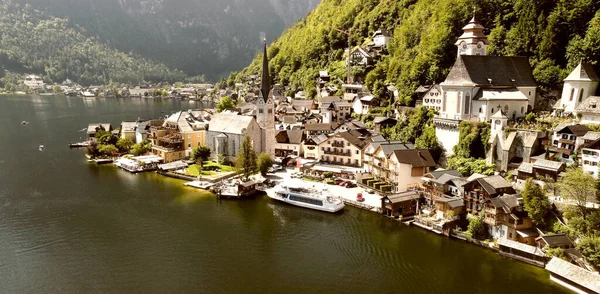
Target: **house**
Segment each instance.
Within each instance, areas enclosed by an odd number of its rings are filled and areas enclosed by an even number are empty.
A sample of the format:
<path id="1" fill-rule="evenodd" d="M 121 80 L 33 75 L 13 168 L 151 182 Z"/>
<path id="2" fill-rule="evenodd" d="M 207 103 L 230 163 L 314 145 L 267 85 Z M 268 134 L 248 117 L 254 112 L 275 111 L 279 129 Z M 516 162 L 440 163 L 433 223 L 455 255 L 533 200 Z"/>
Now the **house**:
<path id="1" fill-rule="evenodd" d="M 358 46 L 353 49 L 352 50 L 350 54 L 350 64 L 353 66 L 367 66 L 372 65 L 374 56 L 365 49 L 359 46 Z M 347 60 L 346 62 L 346 67 L 347 65 Z"/>
<path id="2" fill-rule="evenodd" d="M 276 134 L 275 139 L 275 156 L 280 157 L 286 157 L 291 155 L 296 156 L 303 156 L 303 143 L 306 137 L 305 133 L 301 130 L 287 130 L 285 131 L 280 131 Z"/>
<path id="3" fill-rule="evenodd" d="M 579 109 L 577 108 L 586 101 L 588 97 L 595 95 L 597 90 L 600 79 L 596 73 L 592 65 L 588 63 L 580 62 L 578 65 L 569 75 L 564 81 L 563 91 L 560 99 L 554 107 L 557 114 L 579 114 L 586 110 L 586 107 Z"/>
<path id="4" fill-rule="evenodd" d="M 34 90 L 40 90 L 44 88 L 45 84 L 42 78 L 38 76 L 34 75 L 27 75 L 24 80 L 24 84 L 28 87 Z"/>
<path id="5" fill-rule="evenodd" d="M 541 267 L 543 267 L 547 261 L 547 257 L 545 257 L 544 252 L 538 248 L 534 246 L 506 239 L 499 239 L 497 241 L 499 252 L 502 255 L 534 265 Z"/>
<path id="6" fill-rule="evenodd" d="M 87 132 L 88 138 L 95 138 L 96 134 L 100 131 L 111 132 L 113 131 L 112 125 L 109 123 L 93 123 L 88 125 Z"/>
<path id="7" fill-rule="evenodd" d="M 136 132 L 137 122 L 122 122 L 120 128 L 120 138 L 127 138 L 133 141 L 134 143 L 136 140 Z"/>
<path id="8" fill-rule="evenodd" d="M 303 154 L 304 158 L 309 159 L 319 159 L 321 156 L 319 145 L 323 142 L 328 139 L 328 136 L 327 136 L 323 134 L 319 134 L 321 135 L 308 136 L 303 145 Z"/>
<path id="9" fill-rule="evenodd" d="M 342 92 L 344 93 L 343 98 L 343 100 L 349 102 L 353 102 L 355 99 L 360 93 L 364 93 L 367 89 L 364 85 L 360 84 L 342 84 Z"/>
<path id="10" fill-rule="evenodd" d="M 227 160 L 233 161 L 237 154 L 245 137 L 249 137 L 256 152 L 262 152 L 261 136 L 261 130 L 255 118 L 251 116 L 247 116 L 221 113 L 213 116 L 209 123 L 208 131 L 206 135 L 206 145 L 210 147 L 212 152 L 211 157 L 217 159 L 218 155 L 222 155 Z"/>
<path id="11" fill-rule="evenodd" d="M 335 123 L 313 123 L 311 124 L 306 124 L 305 127 L 305 131 L 307 136 L 322 135 L 320 134 L 328 135 L 333 134 L 337 129 L 340 125 L 341 124 Z"/>
<path id="12" fill-rule="evenodd" d="M 373 48 L 377 51 L 380 52 L 386 49 L 387 45 L 391 40 L 391 35 L 389 31 L 387 30 L 376 30 L 372 36 L 373 44 L 370 46 Z"/>
<path id="13" fill-rule="evenodd" d="M 576 293 L 600 293 L 600 278 L 595 274 L 578 266 L 572 264 L 554 256 L 546 265 L 545 269 L 550 273 L 550 279 L 564 287 Z"/>
<path id="14" fill-rule="evenodd" d="M 318 106 L 314 100 L 308 100 L 294 99 L 290 102 L 292 106 L 295 110 L 300 111 L 306 114 L 308 113 L 312 110 L 317 110 Z"/>
<path id="15" fill-rule="evenodd" d="M 367 96 L 360 97 L 356 97 L 352 103 L 352 108 L 354 113 L 361 114 L 365 115 L 368 114 L 371 108 L 378 106 L 378 103 L 376 98 L 372 95 L 365 95 Z"/>
<path id="16" fill-rule="evenodd" d="M 533 228 L 533 224 L 531 219 L 521 206 L 516 195 L 504 195 L 495 198 L 491 198 L 486 201 L 484 216 L 484 221 L 488 226 L 490 235 L 495 239 L 506 239 L 535 246 L 535 238 L 540 234 Z"/>
<path id="17" fill-rule="evenodd" d="M 543 131 L 521 129 L 509 132 L 502 130 L 493 129 L 488 143 L 490 147 L 486 157 L 486 163 L 495 165 L 498 171 L 507 171 L 515 167 L 519 162 L 530 162 L 532 157 L 543 152 L 544 150 L 542 142 L 547 138 L 547 132 Z M 496 121 L 492 126 L 497 126 Z"/>
<path id="18" fill-rule="evenodd" d="M 571 156 L 585 143 L 583 138 L 590 130 L 587 126 L 579 124 L 559 124 L 554 130 L 552 141 L 552 146 L 548 147 L 549 151 L 557 154 L 565 163 L 571 163 L 575 160 Z"/>
<path id="19" fill-rule="evenodd" d="M 499 56 L 487 56 L 487 48 L 489 41 L 483 32 L 485 28 L 477 22 L 474 17 L 463 29 L 464 33 L 459 38 L 455 44 L 458 48 L 458 56 L 446 79 L 440 85 L 442 91 L 441 98 L 441 109 L 438 116 L 434 118 L 437 138 L 443 143 L 445 149 L 451 152 L 452 148 L 457 144 L 459 135 L 458 127 L 462 120 L 475 120 L 483 122 L 489 122 L 492 116 L 501 109 L 504 115 L 513 120 L 524 117 L 529 110 L 533 109 L 537 92 L 537 86 L 527 57 Z"/>
<path id="20" fill-rule="evenodd" d="M 566 164 L 563 162 L 552 161 L 543 159 L 537 159 L 534 163 L 525 162 L 521 163 L 521 164 L 517 170 L 517 183 L 523 184 L 526 180 L 531 178 L 535 180 L 538 179 L 550 179 L 555 182 L 558 180 L 560 173 L 564 172 L 566 168 Z"/>
<path id="21" fill-rule="evenodd" d="M 569 237 L 565 234 L 555 234 L 553 235 L 544 235 L 537 238 L 535 240 L 537 247 L 543 250 L 550 248 L 561 248 L 565 250 L 575 248 L 575 246 Z"/>
<path id="22" fill-rule="evenodd" d="M 442 107 L 442 90 L 439 84 L 434 84 L 430 86 L 421 86 L 417 89 L 416 93 L 417 93 L 423 106 L 424 106 L 428 109 L 432 109 L 437 111 L 441 111 Z M 427 91 L 423 91 L 424 88 Z"/>
<path id="23" fill-rule="evenodd" d="M 397 123 L 398 122 L 395 118 L 382 116 L 379 116 L 374 118 L 373 124 L 374 130 L 375 132 L 379 133 L 384 129 L 394 127 Z"/>
<path id="24" fill-rule="evenodd" d="M 335 134 L 318 144 L 318 148 L 320 149 L 320 162 L 325 164 L 342 165 L 363 168 L 363 150 L 368 143 L 368 140 L 361 138 L 360 132 L 352 131 L 348 131 L 346 132 L 342 132 Z"/>
<path id="25" fill-rule="evenodd" d="M 580 123 L 585 124 L 600 124 L 600 96 L 590 96 L 585 99 L 582 103 L 577 106 L 576 111 L 581 117 Z"/>
<path id="26" fill-rule="evenodd" d="M 600 137 L 599 139 L 585 144 L 582 149 L 582 158 L 581 160 L 583 171 L 588 173 L 592 175 L 597 180 L 599 175 L 600 151 Z"/>
<path id="27" fill-rule="evenodd" d="M 406 191 L 401 193 L 390 195 L 385 196 L 381 198 L 382 214 L 393 217 L 403 217 L 415 215 L 416 213 L 417 204 L 421 196 L 415 191 Z"/>
<path id="28" fill-rule="evenodd" d="M 421 186 L 424 191 L 424 196 L 426 204 L 431 205 L 438 199 L 449 199 L 462 198 L 463 193 L 462 186 L 466 183 L 466 179 L 462 177 L 462 174 L 456 170 L 437 169 L 424 175 L 421 179 Z"/>
<path id="29" fill-rule="evenodd" d="M 494 176 L 469 178 L 467 183 L 464 184 L 464 195 L 466 211 L 475 214 L 480 213 L 488 200 L 504 194 L 514 194 L 515 192 L 511 184 L 499 175 Z"/>
<path id="30" fill-rule="evenodd" d="M 201 111 L 190 111 L 186 112 L 180 111 L 171 115 L 160 125 L 156 125 L 156 122 L 150 122 L 150 133 L 148 137 L 152 143 L 152 153 L 163 158 L 164 163 L 168 163 L 189 157 L 194 147 L 206 146 L 206 135 L 207 123 L 204 119 Z"/>
<path id="31" fill-rule="evenodd" d="M 330 96 L 328 97 L 322 97 L 320 105 L 320 113 L 323 118 L 323 123 L 339 122 L 343 122 L 350 118 L 352 112 L 351 105 L 340 97 L 336 96 Z"/>

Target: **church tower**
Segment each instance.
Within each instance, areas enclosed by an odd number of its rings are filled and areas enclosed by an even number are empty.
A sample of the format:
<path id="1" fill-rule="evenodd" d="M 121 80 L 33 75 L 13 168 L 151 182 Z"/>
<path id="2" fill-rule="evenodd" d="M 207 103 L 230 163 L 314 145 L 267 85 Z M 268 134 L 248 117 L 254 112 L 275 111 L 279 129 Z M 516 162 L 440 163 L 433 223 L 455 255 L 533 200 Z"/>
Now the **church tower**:
<path id="1" fill-rule="evenodd" d="M 476 21 L 474 11 L 474 15 L 470 22 L 463 29 L 463 34 L 460 36 L 455 44 L 458 48 L 458 55 L 487 55 L 487 46 L 489 45 L 489 41 L 484 33 L 484 27 Z"/>
<path id="2" fill-rule="evenodd" d="M 271 94 L 271 85 L 268 61 L 266 38 L 264 41 L 263 64 L 261 79 L 261 87 L 257 104 L 257 122 L 261 129 L 262 133 L 262 138 L 261 151 L 265 152 L 273 157 L 275 156 L 274 148 L 275 142 L 275 129 L 274 106 L 274 100 Z"/>

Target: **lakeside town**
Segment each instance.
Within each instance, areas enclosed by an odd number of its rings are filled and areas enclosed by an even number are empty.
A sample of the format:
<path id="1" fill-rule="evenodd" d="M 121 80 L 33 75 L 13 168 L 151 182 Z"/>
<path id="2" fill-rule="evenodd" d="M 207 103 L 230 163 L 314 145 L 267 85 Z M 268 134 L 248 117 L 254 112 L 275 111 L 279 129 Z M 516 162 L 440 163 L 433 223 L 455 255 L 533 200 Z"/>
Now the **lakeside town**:
<path id="1" fill-rule="evenodd" d="M 265 44 L 262 75 L 219 91 L 216 109 L 184 110 L 159 118 L 122 122 L 118 127 L 107 123 L 91 123 L 87 129 L 89 140 L 73 147 L 85 146 L 89 159 L 99 163 L 112 162 L 130 172 L 154 171 L 188 181 L 188 185 L 236 198 L 294 180 L 308 187 L 327 187 L 346 204 L 381 214 L 441 235 L 459 239 L 495 250 L 501 255 L 547 269 L 554 281 L 576 292 L 585 293 L 600 292 L 600 214 L 598 210 L 598 163 L 600 159 L 600 97 L 596 96 L 600 78 L 591 65 L 581 62 L 564 81 L 563 92 L 550 113 L 535 109 L 538 89 L 527 58 L 487 56 L 488 42 L 481 25 L 474 18 L 464 28 L 464 34 L 457 40 L 458 52 L 455 63 L 443 83 L 418 87 L 416 107 L 381 107 L 380 99 L 359 82 L 349 80 L 337 89 L 326 71 L 316 72 L 317 97 L 313 101 L 300 92 L 289 98 L 283 85 L 271 85 Z M 372 44 L 352 50 L 347 62 L 366 65 L 384 51 L 392 37 L 386 30 L 374 32 Z M 190 86 L 195 90 L 170 92 L 171 96 L 203 97 L 198 87 Z M 134 95 L 147 96 L 155 91 L 146 89 Z M 395 86 L 389 85 L 385 88 L 394 96 Z M 215 93 L 208 84 L 205 91 Z"/>

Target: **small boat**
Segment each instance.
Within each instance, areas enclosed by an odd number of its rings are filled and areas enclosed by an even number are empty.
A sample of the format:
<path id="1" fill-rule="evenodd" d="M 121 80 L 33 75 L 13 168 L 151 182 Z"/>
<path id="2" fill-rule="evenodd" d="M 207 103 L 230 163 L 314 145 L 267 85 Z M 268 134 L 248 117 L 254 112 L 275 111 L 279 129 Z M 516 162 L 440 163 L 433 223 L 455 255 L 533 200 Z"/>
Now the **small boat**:
<path id="1" fill-rule="evenodd" d="M 24 121 L 23 121 L 22 120 L 21 125 L 26 125 L 30 122 Z"/>
<path id="2" fill-rule="evenodd" d="M 44 145 L 40 145 L 39 147 L 39 151 L 44 151 L 45 148 Z"/>
<path id="3" fill-rule="evenodd" d="M 298 185 L 280 184 L 272 190 L 267 190 L 267 194 L 270 198 L 293 205 L 306 208 L 333 213 L 343 210 L 345 205 L 344 204 L 340 197 L 335 197 L 329 193 L 326 189 L 319 190 L 315 188 L 308 188 Z"/>

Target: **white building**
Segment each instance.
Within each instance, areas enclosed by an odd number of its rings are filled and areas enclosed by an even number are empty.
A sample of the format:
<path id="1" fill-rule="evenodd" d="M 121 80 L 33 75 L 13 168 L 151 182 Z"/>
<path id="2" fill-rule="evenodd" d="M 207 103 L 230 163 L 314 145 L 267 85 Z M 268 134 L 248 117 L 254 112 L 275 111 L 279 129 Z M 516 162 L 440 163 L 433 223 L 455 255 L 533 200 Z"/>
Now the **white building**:
<path id="1" fill-rule="evenodd" d="M 581 115 L 581 119 L 580 124 L 600 124 L 600 96 L 591 96 L 584 99 L 584 101 L 577 106 L 576 111 L 577 114 Z"/>
<path id="2" fill-rule="evenodd" d="M 588 173 L 592 175 L 596 179 L 598 179 L 599 172 L 600 154 L 600 140 L 597 140 L 584 145 L 582 149 L 582 165 L 583 171 Z"/>
<path id="3" fill-rule="evenodd" d="M 379 30 L 374 33 L 372 37 L 373 41 L 373 47 L 378 47 L 385 48 L 389 43 L 391 40 L 391 36 L 389 31 L 387 30 Z"/>
<path id="4" fill-rule="evenodd" d="M 24 80 L 24 84 L 28 87 L 35 90 L 43 89 L 45 85 L 45 84 L 42 78 L 38 76 L 34 75 L 27 75 Z"/>
<path id="5" fill-rule="evenodd" d="M 463 28 L 464 33 L 456 43 L 459 54 L 455 63 L 445 81 L 440 84 L 442 92 L 441 110 L 439 116 L 434 119 L 436 126 L 436 135 L 447 151 L 452 153 L 452 149 L 458 142 L 458 126 L 462 120 L 485 122 L 491 122 L 491 116 L 501 110 L 504 115 L 512 120 L 525 116 L 534 106 L 537 89 L 537 85 L 533 77 L 531 68 L 527 57 L 486 56 L 488 41 L 483 32 L 484 28 L 473 18 L 469 24 Z"/>
<path id="6" fill-rule="evenodd" d="M 564 81 L 564 85 L 561 98 L 554 107 L 558 111 L 562 111 L 562 113 L 569 114 L 571 113 L 576 114 L 578 113 L 577 109 L 579 105 L 586 101 L 588 97 L 595 95 L 597 90 L 600 79 L 590 64 L 581 62 L 570 74 Z"/>

